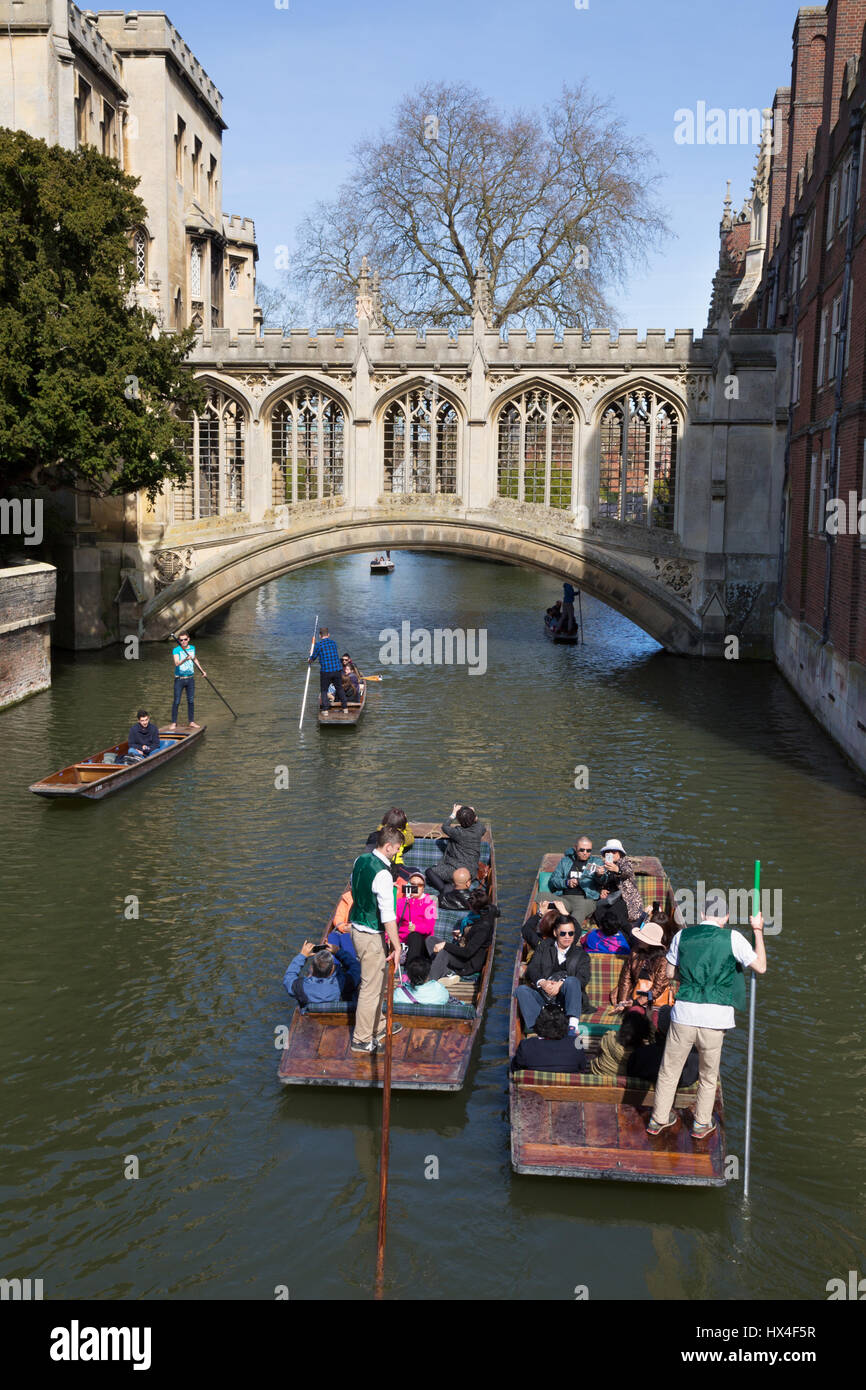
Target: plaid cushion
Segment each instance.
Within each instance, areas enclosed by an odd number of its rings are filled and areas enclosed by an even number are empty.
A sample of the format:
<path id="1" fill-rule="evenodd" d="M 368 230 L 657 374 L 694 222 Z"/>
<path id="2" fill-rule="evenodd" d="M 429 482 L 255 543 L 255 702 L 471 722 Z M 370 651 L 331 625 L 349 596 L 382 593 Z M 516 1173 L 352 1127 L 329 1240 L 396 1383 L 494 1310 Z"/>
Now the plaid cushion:
<path id="1" fill-rule="evenodd" d="M 640 872 L 635 868 L 635 884 L 649 913 L 652 909 L 653 902 L 658 902 L 662 910 L 664 910 L 667 890 L 670 886 L 667 877 L 662 874 Z"/>
<path id="2" fill-rule="evenodd" d="M 603 1020 L 601 1016 L 610 1010 L 610 993 L 617 985 L 623 964 L 629 957 L 602 953 L 588 953 L 591 971 L 590 979 L 585 991 L 586 1002 L 589 1006 L 581 1017 L 588 1021 L 612 1021 L 607 1019 Z"/>
<path id="3" fill-rule="evenodd" d="M 445 836 L 438 839 L 417 839 L 410 850 L 404 852 L 403 861 L 405 866 L 415 869 L 424 869 L 434 866 L 440 862 L 443 857 L 443 850 L 446 843 Z M 489 842 L 483 841 L 480 848 L 480 862 L 490 864 L 491 848 Z"/>
<path id="4" fill-rule="evenodd" d="M 473 1004 L 453 1000 L 447 1004 L 438 1005 L 399 1003 L 394 1003 L 394 1014 L 401 1016 L 429 1016 L 441 1018 L 474 1019 L 476 1011 Z M 356 1006 L 342 1001 L 330 1002 L 312 1002 L 303 1009 L 304 1014 L 329 1014 L 354 1015 Z"/>
<path id="5" fill-rule="evenodd" d="M 516 1084 L 527 1086 L 552 1085 L 573 1087 L 577 1089 L 616 1086 L 626 1090 L 647 1090 L 648 1094 L 654 1092 L 654 1084 L 642 1079 L 620 1073 L 615 1076 L 598 1075 L 591 1073 L 560 1073 L 536 1070 L 519 1070 L 511 1075 Z M 698 1081 L 691 1086 L 677 1088 L 676 1099 L 679 1104 L 679 1097 L 692 1098 L 697 1095 Z"/>

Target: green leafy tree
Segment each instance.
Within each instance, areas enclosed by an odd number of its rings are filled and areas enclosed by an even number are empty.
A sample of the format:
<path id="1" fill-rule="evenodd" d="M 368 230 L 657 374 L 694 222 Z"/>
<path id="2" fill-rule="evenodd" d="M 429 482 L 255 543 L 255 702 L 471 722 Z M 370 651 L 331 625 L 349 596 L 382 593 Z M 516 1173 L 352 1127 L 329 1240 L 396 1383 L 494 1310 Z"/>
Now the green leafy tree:
<path id="1" fill-rule="evenodd" d="M 129 304 L 129 289 L 135 273 L 130 233 L 147 215 L 135 191 L 138 180 L 124 173 L 116 162 L 87 147 L 73 152 L 18 132 L 0 128 L 0 475 L 6 488 L 22 490 L 76 486 L 104 496 L 145 489 L 151 501 L 166 481 L 183 482 L 189 473 L 184 416 L 201 404 L 202 391 L 184 364 L 195 333 L 161 335 L 153 316 Z"/>

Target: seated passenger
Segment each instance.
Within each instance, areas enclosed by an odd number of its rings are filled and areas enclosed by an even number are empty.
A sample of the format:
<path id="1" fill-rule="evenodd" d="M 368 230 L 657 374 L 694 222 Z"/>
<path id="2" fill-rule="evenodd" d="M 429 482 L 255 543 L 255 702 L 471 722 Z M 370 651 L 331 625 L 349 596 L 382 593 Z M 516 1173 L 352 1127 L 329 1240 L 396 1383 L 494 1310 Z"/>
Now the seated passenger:
<path id="1" fill-rule="evenodd" d="M 403 862 L 403 854 L 414 845 L 414 834 L 408 824 L 407 816 L 401 808 L 391 807 L 384 815 L 380 824 L 367 838 L 366 845 L 371 851 L 375 848 L 377 834 L 384 828 L 398 831 L 401 839 L 401 847 L 391 864 L 392 877 L 399 878 L 401 871 L 405 877 L 406 871 Z"/>
<path id="2" fill-rule="evenodd" d="M 526 1069 L 557 1072 L 584 1072 L 588 1070 L 588 1058 L 582 1048 L 576 1048 L 574 1039 L 569 1033 L 566 1014 L 554 1004 L 548 1004 L 541 1009 L 535 1021 L 536 1037 L 522 1039 L 511 1061 L 511 1071 Z"/>
<path id="3" fill-rule="evenodd" d="M 136 723 L 132 725 L 129 735 L 127 761 L 137 761 L 148 756 L 159 749 L 160 741 L 159 729 L 156 724 L 151 723 L 148 712 L 143 709 L 139 709 Z"/>
<path id="4" fill-rule="evenodd" d="M 601 895 L 607 892 L 607 875 L 600 857 L 592 854 L 592 841 L 589 836 L 581 835 L 576 839 L 574 848 L 565 853 L 550 876 L 548 890 L 551 898 L 559 899 L 564 903 L 566 911 L 575 917 L 579 924 L 592 912 Z"/>
<path id="5" fill-rule="evenodd" d="M 397 986 L 394 991 L 394 1003 L 446 1004 L 451 1002 L 451 997 L 445 986 L 438 981 L 430 979 L 431 962 L 428 956 L 414 958 L 406 967 L 407 982 Z"/>
<path id="6" fill-rule="evenodd" d="M 359 702 L 365 686 L 360 673 L 348 653 L 343 653 L 341 660 L 343 685 L 349 700 Z"/>
<path id="7" fill-rule="evenodd" d="M 434 957 L 430 975 L 431 979 L 438 980 L 450 975 L 461 977 L 476 974 L 482 970 L 495 927 L 495 920 L 500 911 L 491 901 L 485 889 L 477 888 L 470 893 L 470 910 L 454 930 L 453 940 L 449 942 L 438 942 L 434 944 L 432 938 L 428 938 L 428 951 Z"/>
<path id="8" fill-rule="evenodd" d="M 284 977 L 284 986 L 302 1007 L 315 1002 L 351 1001 L 356 996 L 361 978 L 360 963 L 357 957 L 330 945 L 326 946 L 309 941 L 305 941 L 300 951 L 289 964 Z M 301 978 L 301 972 L 308 960 L 312 973 Z"/>
<path id="9" fill-rule="evenodd" d="M 664 1006 L 659 1012 L 654 1040 L 632 1052 L 626 1062 L 626 1072 L 631 1076 L 648 1081 L 656 1081 L 660 1068 L 670 1023 L 671 1009 Z M 681 1077 L 678 1085 L 683 1087 L 692 1085 L 697 1081 L 699 1073 L 699 1057 L 697 1048 L 693 1047 L 687 1056 Z"/>
<path id="10" fill-rule="evenodd" d="M 444 910 L 458 910 L 465 913 L 469 908 L 469 895 L 473 877 L 467 868 L 458 868 L 454 870 L 451 886 L 440 895 L 439 902 L 439 907 Z"/>
<path id="11" fill-rule="evenodd" d="M 400 940 L 405 943 L 410 934 L 430 935 L 434 933 L 437 917 L 437 906 L 435 897 L 425 892 L 425 880 L 422 871 L 413 871 L 410 876 L 403 895 L 397 899 L 397 926 Z"/>
<path id="12" fill-rule="evenodd" d="M 631 950 L 629 942 L 619 926 L 616 910 L 608 908 L 607 903 L 599 903 L 593 915 L 593 919 L 588 924 L 591 929 L 581 942 L 584 952 L 629 955 Z"/>
<path id="13" fill-rule="evenodd" d="M 522 1019 L 528 1032 L 534 1031 L 536 1021 L 543 1007 L 554 1002 L 565 1009 L 572 1036 L 576 1036 L 583 1003 L 583 989 L 590 980 L 590 962 L 577 943 L 577 925 L 571 917 L 558 913 L 551 937 L 540 940 L 527 967 L 524 978 L 526 982 L 518 986 L 516 995 Z"/>
<path id="14" fill-rule="evenodd" d="M 554 929 L 561 916 L 566 916 L 571 921 L 575 920 L 566 913 L 562 913 L 555 903 L 551 903 L 546 900 L 540 900 L 537 906 L 538 910 L 527 919 L 522 928 L 522 937 L 534 951 L 542 939 L 550 939 L 553 935 Z"/>
<path id="15" fill-rule="evenodd" d="M 601 852 L 606 870 L 605 888 L 609 891 L 602 896 L 612 897 L 621 895 L 626 907 L 630 926 L 641 922 L 647 917 L 648 913 L 636 884 L 633 865 L 626 855 L 621 842 L 616 839 L 608 839 Z"/>
<path id="16" fill-rule="evenodd" d="M 657 912 L 651 920 L 632 930 L 633 949 L 628 959 L 623 964 L 617 986 L 611 992 L 611 1002 L 617 1011 L 623 1011 L 635 1003 L 635 992 L 643 983 L 642 995 L 648 996 L 648 1006 L 650 1010 L 672 1002 L 670 982 L 667 972 L 666 952 L 664 943 L 666 927 L 670 924 L 667 914 Z"/>
<path id="17" fill-rule="evenodd" d="M 610 1030 L 603 1035 L 600 1053 L 592 1058 L 590 1069 L 594 1075 L 616 1075 L 627 1070 L 628 1060 L 634 1052 L 651 1042 L 653 1034 L 652 1025 L 644 1014 L 637 1012 L 628 1012 L 618 1030 Z"/>
<path id="18" fill-rule="evenodd" d="M 426 871 L 426 882 L 438 893 L 445 891 L 452 882 L 455 869 L 462 867 L 468 869 L 474 877 L 478 869 L 481 843 L 486 829 L 478 819 L 473 807 L 455 803 L 450 818 L 442 823 L 441 830 L 447 841 L 442 861 Z"/>

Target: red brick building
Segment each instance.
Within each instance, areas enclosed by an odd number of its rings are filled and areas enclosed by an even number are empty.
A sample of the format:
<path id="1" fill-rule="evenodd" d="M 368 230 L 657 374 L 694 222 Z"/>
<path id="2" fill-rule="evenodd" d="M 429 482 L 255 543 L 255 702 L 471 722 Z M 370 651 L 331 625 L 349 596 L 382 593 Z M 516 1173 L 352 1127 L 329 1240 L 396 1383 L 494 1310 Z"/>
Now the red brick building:
<path id="1" fill-rule="evenodd" d="M 857 766 L 866 771 L 866 288 L 866 174 L 863 169 L 866 98 L 866 0 L 831 0 L 824 6 L 799 9 L 794 28 L 791 86 L 777 90 L 773 104 L 773 141 L 761 146 L 750 208 L 750 246 L 745 259 L 760 257 L 760 278 L 715 282 L 711 318 L 728 309 L 738 327 L 774 328 L 791 333 L 793 342 L 783 515 L 780 519 L 780 592 L 775 621 L 775 654 L 781 669 L 815 715 Z M 727 266 L 732 229 L 723 224 L 720 276 Z"/>

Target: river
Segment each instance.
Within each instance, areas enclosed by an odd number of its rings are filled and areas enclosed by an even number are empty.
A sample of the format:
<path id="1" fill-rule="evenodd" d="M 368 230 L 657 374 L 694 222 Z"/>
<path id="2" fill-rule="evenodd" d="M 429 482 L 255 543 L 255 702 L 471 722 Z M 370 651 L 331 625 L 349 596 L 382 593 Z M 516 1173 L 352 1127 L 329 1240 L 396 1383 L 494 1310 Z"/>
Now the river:
<path id="1" fill-rule="evenodd" d="M 440 554 L 397 553 L 392 577 L 370 577 L 367 555 L 309 566 L 243 597 L 197 646 L 205 668 L 241 716 L 236 721 L 200 679 L 197 711 L 209 729 L 198 749 L 107 801 L 58 804 L 29 795 L 27 784 L 122 734 L 140 703 L 167 721 L 172 677 L 167 645 L 56 657 L 52 689 L 0 715 L 3 846 L 2 1112 L 3 1276 L 43 1278 L 45 1298 L 272 1299 L 279 1285 L 294 1299 L 370 1298 L 375 1249 L 379 1093 L 280 1087 L 273 1033 L 290 1015 L 281 975 L 299 943 L 333 908 L 355 851 L 390 803 L 417 819 L 441 819 L 455 800 L 468 800 L 494 825 L 502 915 L 490 1003 L 463 1093 L 393 1095 L 387 1297 L 569 1300 L 583 1286 L 591 1299 L 825 1298 L 826 1281 L 862 1268 L 866 1229 L 863 966 L 866 943 L 864 787 L 771 665 L 672 658 L 623 617 L 584 597 L 585 646 L 556 648 L 543 637 L 540 612 L 558 593 L 550 579 L 519 569 Z M 576 831 L 621 837 L 628 851 L 658 853 L 675 886 L 749 887 L 754 857 L 783 908 L 758 991 L 752 1202 L 744 1206 L 740 1181 L 712 1190 L 520 1177 L 510 1171 L 506 1081 L 508 998 L 516 939 L 540 854 L 569 846 Z M 319 732 L 310 697 L 303 732 L 297 731 L 306 653 L 317 612 L 363 669 L 383 672 L 358 729 Z M 382 664 L 380 633 L 409 619 L 414 627 L 487 629 L 487 671 Z M 742 1156 L 746 1020 L 727 1041 L 723 1064 L 729 1154 Z"/>

